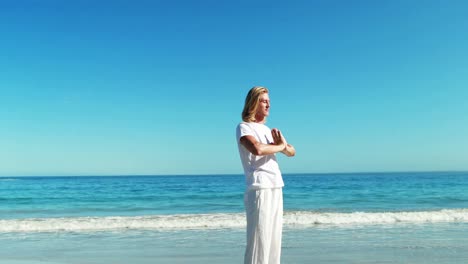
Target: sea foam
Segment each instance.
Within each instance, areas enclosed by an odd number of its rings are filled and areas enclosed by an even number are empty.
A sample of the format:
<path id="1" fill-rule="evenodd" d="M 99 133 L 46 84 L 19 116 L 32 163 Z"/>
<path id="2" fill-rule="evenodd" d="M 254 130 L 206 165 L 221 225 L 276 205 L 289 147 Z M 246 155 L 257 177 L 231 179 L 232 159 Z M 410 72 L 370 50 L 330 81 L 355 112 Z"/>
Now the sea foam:
<path id="1" fill-rule="evenodd" d="M 69 232 L 119 230 L 171 230 L 206 229 L 245 228 L 245 213 L 217 213 L 215 214 L 190 214 L 123 217 L 119 216 L 111 217 L 81 217 L 59 218 L 37 218 L 0 220 L 0 232 Z M 304 228 L 316 226 L 372 225 L 404 223 L 425 223 L 458 222 L 468 223 L 468 209 L 450 209 L 452 210 L 405 212 L 364 212 L 342 213 L 331 213 L 304 211 L 293 211 L 285 212 L 284 219 L 284 226 L 292 228 Z"/>

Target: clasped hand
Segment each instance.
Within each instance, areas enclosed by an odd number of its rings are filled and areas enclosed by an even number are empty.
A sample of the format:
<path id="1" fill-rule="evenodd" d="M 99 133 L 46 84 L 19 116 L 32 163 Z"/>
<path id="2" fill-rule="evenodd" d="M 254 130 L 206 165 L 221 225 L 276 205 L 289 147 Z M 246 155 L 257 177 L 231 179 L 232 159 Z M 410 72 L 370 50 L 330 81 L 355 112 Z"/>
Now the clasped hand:
<path id="1" fill-rule="evenodd" d="M 283 146 L 284 148 L 285 150 L 287 146 L 288 145 L 286 140 L 282 134 L 281 131 L 275 128 L 274 127 L 271 131 L 273 140 L 275 145 Z"/>

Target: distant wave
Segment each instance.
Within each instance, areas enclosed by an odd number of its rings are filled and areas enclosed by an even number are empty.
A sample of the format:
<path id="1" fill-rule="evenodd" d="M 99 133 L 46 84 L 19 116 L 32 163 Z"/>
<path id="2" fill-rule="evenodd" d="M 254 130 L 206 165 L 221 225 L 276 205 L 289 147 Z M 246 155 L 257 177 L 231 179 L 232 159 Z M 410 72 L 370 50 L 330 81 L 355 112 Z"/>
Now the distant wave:
<path id="1" fill-rule="evenodd" d="M 243 213 L 219 213 L 215 214 L 196 214 L 162 215 L 124 217 L 82 217 L 60 218 L 40 218 L 0 220 L 0 232 L 59 232 L 63 231 L 67 232 L 121 230 L 171 230 L 239 228 L 245 227 L 245 217 Z M 371 225 L 405 223 L 426 223 L 459 222 L 468 223 L 468 209 L 455 209 L 451 210 L 408 212 L 384 212 L 380 213 L 366 212 L 342 213 L 326 213 L 303 211 L 286 212 L 284 218 L 284 226 L 294 228 L 305 228 L 320 225 L 325 226 L 362 225 Z"/>

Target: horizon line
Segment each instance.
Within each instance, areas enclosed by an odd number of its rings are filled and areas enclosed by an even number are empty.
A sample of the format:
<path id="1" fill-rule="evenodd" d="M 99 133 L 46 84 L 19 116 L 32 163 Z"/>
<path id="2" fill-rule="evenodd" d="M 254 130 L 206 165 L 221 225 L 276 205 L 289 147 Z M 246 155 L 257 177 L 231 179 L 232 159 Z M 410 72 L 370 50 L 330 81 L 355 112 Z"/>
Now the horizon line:
<path id="1" fill-rule="evenodd" d="M 76 174 L 60 175 L 14 175 L 16 176 L 8 175 L 0 175 L 0 178 L 17 177 L 149 177 L 154 176 L 158 177 L 163 176 L 172 176 L 176 177 L 187 176 L 244 176 L 244 173 L 214 173 L 198 174 L 200 173 L 192 174 L 176 174 L 171 174 L 92 174 L 80 175 Z M 301 172 L 293 173 L 295 172 L 282 173 L 282 175 L 300 175 L 311 174 L 315 175 L 334 174 L 381 174 L 404 173 L 468 173 L 468 170 L 411 170 L 405 171 L 365 171 L 343 172 Z"/>

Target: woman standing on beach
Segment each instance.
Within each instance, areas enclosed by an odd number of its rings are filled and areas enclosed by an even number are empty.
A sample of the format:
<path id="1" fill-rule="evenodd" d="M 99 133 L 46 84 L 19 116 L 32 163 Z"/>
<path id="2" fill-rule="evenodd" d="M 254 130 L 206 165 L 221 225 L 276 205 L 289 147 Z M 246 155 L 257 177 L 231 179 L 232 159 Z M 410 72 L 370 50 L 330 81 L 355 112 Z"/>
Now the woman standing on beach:
<path id="1" fill-rule="evenodd" d="M 275 153 L 281 152 L 290 157 L 295 155 L 295 150 L 293 146 L 287 143 L 281 132 L 277 129 L 270 130 L 265 124 L 270 108 L 270 102 L 267 88 L 256 86 L 248 92 L 242 114 L 243 121 L 237 127 L 236 132 L 238 147 L 246 181 L 246 188 L 244 199 L 247 223 L 247 244 L 244 259 L 245 264 L 280 264 L 283 214 L 283 205 L 282 188 L 284 184 L 276 158 Z"/>

